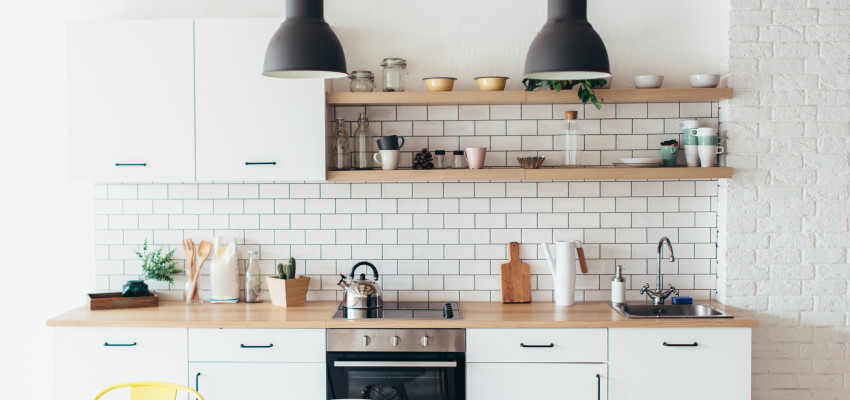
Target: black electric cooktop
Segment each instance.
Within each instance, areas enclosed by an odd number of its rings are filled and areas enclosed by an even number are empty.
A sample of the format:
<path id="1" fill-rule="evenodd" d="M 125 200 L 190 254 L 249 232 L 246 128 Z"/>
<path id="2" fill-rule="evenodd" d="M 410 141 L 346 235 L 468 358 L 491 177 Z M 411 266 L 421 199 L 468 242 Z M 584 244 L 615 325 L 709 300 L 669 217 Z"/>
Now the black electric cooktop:
<path id="1" fill-rule="evenodd" d="M 460 308 L 458 302 L 383 302 L 383 308 L 364 310 L 360 309 L 356 310 L 347 310 L 341 303 L 333 315 L 331 319 L 356 319 L 373 318 L 396 319 L 462 319 Z"/>

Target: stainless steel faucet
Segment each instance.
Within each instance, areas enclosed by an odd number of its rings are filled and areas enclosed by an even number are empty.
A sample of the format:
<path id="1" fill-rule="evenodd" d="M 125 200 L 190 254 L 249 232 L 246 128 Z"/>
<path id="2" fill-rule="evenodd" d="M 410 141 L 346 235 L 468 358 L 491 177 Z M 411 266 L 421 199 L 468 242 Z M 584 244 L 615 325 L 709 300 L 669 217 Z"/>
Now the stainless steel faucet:
<path id="1" fill-rule="evenodd" d="M 663 244 L 666 242 L 670 254 L 669 261 L 674 263 L 675 259 L 670 239 L 666 237 L 662 237 L 658 244 L 657 251 L 657 271 L 656 290 L 651 290 L 648 282 L 641 289 L 640 294 L 645 294 L 652 299 L 655 305 L 663 305 L 665 300 L 671 295 L 674 294 L 678 295 L 680 291 L 668 283 L 668 289 L 662 289 L 661 259 L 663 252 Z"/>

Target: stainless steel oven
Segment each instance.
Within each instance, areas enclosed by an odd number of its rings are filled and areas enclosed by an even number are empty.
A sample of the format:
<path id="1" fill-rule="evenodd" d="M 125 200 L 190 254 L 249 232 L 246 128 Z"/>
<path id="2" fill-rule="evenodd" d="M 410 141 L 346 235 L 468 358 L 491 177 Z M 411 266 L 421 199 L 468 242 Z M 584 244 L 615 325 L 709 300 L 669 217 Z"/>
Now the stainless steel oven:
<path id="1" fill-rule="evenodd" d="M 327 373 L 328 377 L 327 399 L 422 400 L 465 400 L 465 331 L 461 329 L 328 329 Z"/>

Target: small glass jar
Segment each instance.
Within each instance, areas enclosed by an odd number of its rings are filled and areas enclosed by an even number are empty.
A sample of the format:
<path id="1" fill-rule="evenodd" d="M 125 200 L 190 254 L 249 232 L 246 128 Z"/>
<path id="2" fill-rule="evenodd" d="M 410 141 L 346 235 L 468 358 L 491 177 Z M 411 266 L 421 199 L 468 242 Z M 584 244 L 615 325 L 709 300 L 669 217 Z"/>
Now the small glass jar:
<path id="1" fill-rule="evenodd" d="M 370 71 L 354 71 L 349 75 L 350 81 L 350 92 L 373 92 L 375 84 L 374 79 L 374 74 Z"/>
<path id="2" fill-rule="evenodd" d="M 406 60 L 399 58 L 387 58 L 382 61 L 381 65 L 383 68 L 383 77 L 382 88 L 384 92 L 405 92 L 405 87 L 407 70 L 406 69 Z"/>
<path id="3" fill-rule="evenodd" d="M 445 154 L 445 150 L 435 150 L 433 160 L 435 169 L 446 169 L 447 167 Z"/>
<path id="4" fill-rule="evenodd" d="M 248 255 L 249 258 L 246 266 L 245 285 L 245 299 L 246 303 L 258 303 L 262 302 L 261 295 L 262 288 L 261 287 L 261 277 L 258 260 L 257 261 L 258 255 L 256 251 L 250 251 Z"/>
<path id="5" fill-rule="evenodd" d="M 467 168 L 467 166 L 464 151 L 462 150 L 458 150 L 453 152 L 453 168 L 458 169 L 463 169 Z"/>
<path id="6" fill-rule="evenodd" d="M 337 118 L 334 125 L 335 143 L 333 148 L 332 161 L 332 168 L 336 170 L 347 170 L 351 168 L 351 141 L 345 130 L 345 123 L 344 118 Z"/>
<path id="7" fill-rule="evenodd" d="M 577 117 L 578 115 L 577 111 L 565 111 L 565 117 L 564 140 L 564 155 L 563 166 L 568 167 L 580 167 L 580 157 L 582 150 L 582 146 L 583 138 L 579 129 Z"/>

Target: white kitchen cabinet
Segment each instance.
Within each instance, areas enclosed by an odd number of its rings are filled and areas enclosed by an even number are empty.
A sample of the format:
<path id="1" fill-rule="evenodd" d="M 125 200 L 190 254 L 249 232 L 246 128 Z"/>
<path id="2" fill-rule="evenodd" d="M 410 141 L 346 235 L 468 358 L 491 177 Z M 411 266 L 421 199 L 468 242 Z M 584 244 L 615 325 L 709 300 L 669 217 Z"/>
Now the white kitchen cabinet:
<path id="1" fill-rule="evenodd" d="M 751 373 L 751 330 L 746 328 L 619 328 L 609 330 L 610 359 L 609 364 L 611 400 L 644 399 L 656 398 L 661 393 L 673 394 L 677 397 L 691 400 L 750 399 Z"/>
<path id="2" fill-rule="evenodd" d="M 73 22 L 68 25 L 68 83 L 69 154 L 71 179 L 103 182 L 174 181 L 192 181 L 195 177 L 194 142 L 194 96 L 193 21 L 175 19 L 171 20 L 126 20 Z"/>
<path id="3" fill-rule="evenodd" d="M 601 363 L 588 364 L 572 363 L 467 363 L 467 400 L 524 399 L 546 400 L 551 399 L 571 399 L 594 400 L 607 398 L 607 366 Z"/>
<path id="4" fill-rule="evenodd" d="M 324 400 L 326 391 L 325 375 L 325 363 L 201 363 L 191 362 L 190 366 L 188 386 L 195 388 L 197 382 L 197 390 L 207 400 L 267 399 Z"/>
<path id="5" fill-rule="evenodd" d="M 187 382 L 187 330 L 175 328 L 68 328 L 58 327 L 54 329 L 55 375 L 55 387 L 56 399 L 90 399 L 107 387 L 115 384 L 133 381 L 151 380 L 175 383 Z M 104 400 L 126 399 L 128 393 L 119 391 L 103 397 Z"/>
<path id="6" fill-rule="evenodd" d="M 607 358 L 607 329 L 468 329 L 467 334 L 467 362 L 605 362 Z"/>
<path id="7" fill-rule="evenodd" d="M 196 362 L 312 362 L 325 363 L 325 333 L 324 329 L 189 329 L 189 361 Z"/>
<path id="8" fill-rule="evenodd" d="M 195 58 L 197 153 L 197 180 L 202 181 L 247 181 L 324 180 L 326 171 L 326 124 L 325 84 L 324 80 L 299 80 L 270 78 L 261 75 L 266 49 L 269 41 L 282 22 L 279 18 L 269 19 L 212 19 L 195 21 Z"/>

